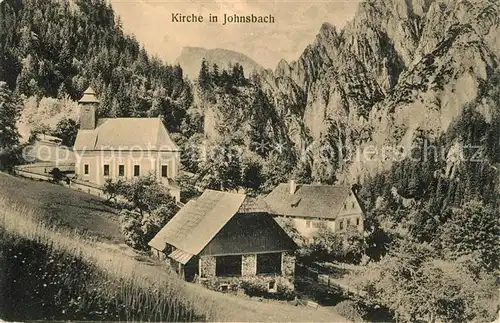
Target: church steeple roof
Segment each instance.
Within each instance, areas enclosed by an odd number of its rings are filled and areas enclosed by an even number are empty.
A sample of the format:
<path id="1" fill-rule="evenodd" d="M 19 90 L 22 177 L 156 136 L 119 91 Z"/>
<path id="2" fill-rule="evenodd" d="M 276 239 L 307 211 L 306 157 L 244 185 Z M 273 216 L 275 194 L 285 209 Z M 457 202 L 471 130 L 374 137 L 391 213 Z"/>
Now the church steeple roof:
<path id="1" fill-rule="evenodd" d="M 88 87 L 84 92 L 82 97 L 79 101 L 79 103 L 96 103 L 96 104 L 100 103 L 100 102 L 97 97 L 95 91 L 91 88 L 93 87 Z"/>

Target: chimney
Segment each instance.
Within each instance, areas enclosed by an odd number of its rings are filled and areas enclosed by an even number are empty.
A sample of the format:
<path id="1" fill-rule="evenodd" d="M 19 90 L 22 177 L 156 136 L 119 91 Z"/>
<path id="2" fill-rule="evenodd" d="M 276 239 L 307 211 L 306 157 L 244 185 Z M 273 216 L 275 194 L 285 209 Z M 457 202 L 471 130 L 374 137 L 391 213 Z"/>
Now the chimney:
<path id="1" fill-rule="evenodd" d="M 353 185 L 352 185 L 351 189 L 354 194 L 357 195 L 361 188 L 362 188 L 361 184 L 357 183 Z"/>
<path id="2" fill-rule="evenodd" d="M 295 193 L 296 189 L 296 183 L 294 179 L 292 179 L 291 178 L 289 187 L 290 191 L 290 194 L 294 195 L 293 194 Z"/>
<path id="3" fill-rule="evenodd" d="M 84 93 L 82 97 L 79 101 L 80 111 L 80 129 L 85 130 L 91 130 L 95 129 L 97 120 L 96 114 L 97 110 L 97 107 L 100 103 L 93 89 L 90 86 Z"/>

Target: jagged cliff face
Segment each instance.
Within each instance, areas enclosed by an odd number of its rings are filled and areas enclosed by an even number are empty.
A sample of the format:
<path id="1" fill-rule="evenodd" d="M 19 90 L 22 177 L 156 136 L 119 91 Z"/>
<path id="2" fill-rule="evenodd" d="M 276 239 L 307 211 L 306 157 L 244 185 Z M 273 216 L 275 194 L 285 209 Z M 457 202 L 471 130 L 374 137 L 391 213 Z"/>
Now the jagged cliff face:
<path id="1" fill-rule="evenodd" d="M 291 135 L 298 147 L 308 147 L 313 142 L 324 142 L 330 140 L 332 132 L 342 131 L 342 139 L 335 139 L 345 145 L 352 145 L 356 147 L 394 145 L 411 146 L 417 133 L 434 138 L 445 132 L 453 121 L 459 117 L 465 104 L 475 100 L 497 67 L 500 54 L 500 4 L 495 0 L 378 0 L 361 3 L 355 18 L 340 31 L 328 24 L 324 24 L 313 43 L 307 47 L 297 61 L 289 63 L 283 60 L 278 65 L 274 73 L 266 72 L 263 87 L 285 103 L 283 108 L 291 106 L 290 126 L 294 134 L 301 128 L 304 135 Z M 337 178 L 347 181 L 353 181 L 366 174 L 375 172 L 390 166 L 390 159 L 371 162 L 362 160 L 348 163 L 337 170 Z"/>

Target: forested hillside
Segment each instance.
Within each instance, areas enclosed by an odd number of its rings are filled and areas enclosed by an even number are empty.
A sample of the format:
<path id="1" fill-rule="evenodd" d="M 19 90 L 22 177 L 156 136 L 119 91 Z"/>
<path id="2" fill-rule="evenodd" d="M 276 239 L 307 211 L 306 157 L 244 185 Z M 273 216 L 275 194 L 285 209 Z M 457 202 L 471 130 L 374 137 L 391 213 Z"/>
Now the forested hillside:
<path id="1" fill-rule="evenodd" d="M 90 85 L 98 92 L 101 100 L 99 112 L 100 116 L 163 116 L 170 131 L 179 131 L 186 112 L 192 102 L 191 85 L 184 80 L 182 69 L 178 66 L 171 66 L 148 54 L 132 36 L 123 34 L 120 20 L 116 17 L 110 5 L 101 0 L 77 0 L 73 1 L 43 0 L 8 0 L 0 4 L 0 80 L 6 81 L 10 89 L 20 96 L 35 98 L 37 102 L 44 97 L 79 99 L 83 91 Z"/>

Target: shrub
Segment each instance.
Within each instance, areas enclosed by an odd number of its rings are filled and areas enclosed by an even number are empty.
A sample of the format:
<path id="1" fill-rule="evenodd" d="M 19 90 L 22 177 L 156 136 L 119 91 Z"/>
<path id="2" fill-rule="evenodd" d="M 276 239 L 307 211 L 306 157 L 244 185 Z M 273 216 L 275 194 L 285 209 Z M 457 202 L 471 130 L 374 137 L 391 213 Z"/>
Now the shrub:
<path id="1" fill-rule="evenodd" d="M 264 296 L 268 294 L 268 284 L 269 280 L 264 279 L 260 277 L 252 277 L 254 278 L 249 278 L 242 281 L 241 286 L 247 295 L 252 296 Z"/>
<path id="2" fill-rule="evenodd" d="M 125 238 L 126 244 L 137 250 L 144 251 L 149 250 L 148 242 L 170 221 L 174 214 L 171 209 L 165 206 L 161 206 L 148 214 L 147 213 L 141 214 L 135 211 L 123 210 L 120 213 L 120 228 Z"/>
<path id="3" fill-rule="evenodd" d="M 281 277 L 278 281 L 277 288 L 277 294 L 280 299 L 289 300 L 294 299 L 296 295 L 293 283 L 286 279 L 282 278 Z"/>
<path id="4" fill-rule="evenodd" d="M 169 193 L 168 188 L 156 182 L 153 176 L 147 176 L 135 181 L 126 182 L 121 180 L 114 182 L 108 179 L 102 188 L 104 193 L 108 195 L 108 201 L 114 199 L 116 207 L 121 208 L 120 219 L 121 230 L 125 237 L 125 240 L 128 245 L 135 249 L 144 251 L 149 249 L 148 243 L 168 222 L 176 213 L 178 209 L 175 200 Z M 122 197 L 122 199 L 117 199 L 117 197 Z"/>
<path id="5" fill-rule="evenodd" d="M 354 322 L 364 322 L 364 318 L 367 313 L 363 306 L 361 306 L 354 301 L 350 300 L 344 300 L 335 305 L 335 309 L 337 313 L 349 320 L 353 321 Z"/>
<path id="6" fill-rule="evenodd" d="M 124 183 L 123 181 L 119 179 L 119 180 L 115 182 L 111 179 L 107 179 L 102 189 L 103 193 L 107 195 L 107 201 L 111 201 L 112 199 L 116 204 L 117 202 L 117 197 L 120 193 L 123 188 Z"/>
<path id="7" fill-rule="evenodd" d="M 363 235 L 355 229 L 351 228 L 346 231 L 340 232 L 334 232 L 325 226 L 321 226 L 314 234 L 311 242 L 305 244 L 298 252 L 299 256 L 310 261 L 323 261 L 327 262 L 332 261 L 336 261 L 355 264 L 359 264 L 363 255 L 364 245 Z"/>
<path id="8" fill-rule="evenodd" d="M 62 172 L 61 172 L 59 168 L 53 168 L 49 173 L 51 176 L 52 174 L 52 181 L 55 183 L 60 183 L 64 176 Z"/>
<path id="9" fill-rule="evenodd" d="M 19 165 L 24 162 L 23 153 L 24 145 L 18 145 L 18 146 L 6 149 L 0 149 L 0 170 L 9 172 L 13 171 L 15 165 Z"/>
<path id="10" fill-rule="evenodd" d="M 275 277 L 263 276 L 252 276 L 254 277 L 244 278 L 241 283 L 241 287 L 247 295 L 252 296 L 271 298 L 283 300 L 289 300 L 295 297 L 294 287 L 292 283 L 285 278 L 279 276 Z M 275 281 L 276 287 L 276 292 L 269 292 L 268 290 L 269 282 Z"/>
<path id="11" fill-rule="evenodd" d="M 135 249 L 144 249 L 145 245 L 143 237 L 142 224 L 142 216 L 137 213 L 125 210 L 120 212 L 120 228 L 123 234 L 125 239 L 125 243 L 129 246 Z"/>
<path id="12" fill-rule="evenodd" d="M 220 292 L 223 291 L 222 288 L 223 285 L 228 285 L 228 288 L 226 292 L 227 292 L 235 294 L 239 291 L 241 287 L 241 283 L 240 279 L 236 278 L 221 278 L 213 277 L 215 278 L 211 278 L 203 280 L 202 280 L 201 284 L 206 288 L 211 290 Z"/>

